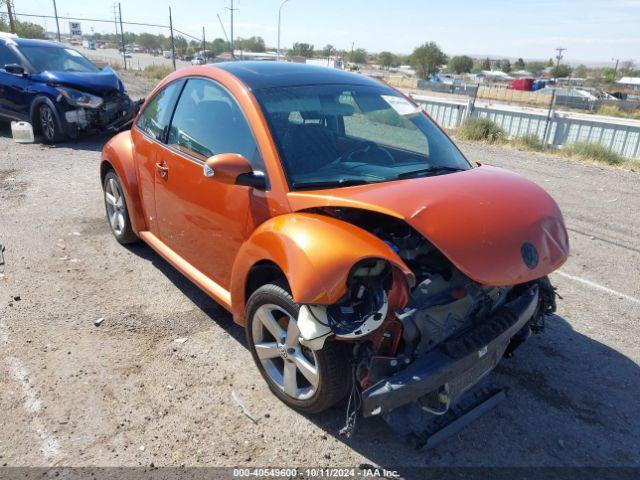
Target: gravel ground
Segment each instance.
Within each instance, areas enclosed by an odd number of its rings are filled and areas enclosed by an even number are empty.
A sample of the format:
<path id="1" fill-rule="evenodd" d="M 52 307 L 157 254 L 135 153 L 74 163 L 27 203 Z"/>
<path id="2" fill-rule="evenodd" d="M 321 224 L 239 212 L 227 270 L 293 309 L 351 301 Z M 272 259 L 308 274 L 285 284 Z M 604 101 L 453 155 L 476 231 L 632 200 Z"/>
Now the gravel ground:
<path id="1" fill-rule="evenodd" d="M 230 466 L 356 466 L 363 464 L 399 467 L 420 466 L 640 466 L 640 423 L 637 419 L 640 393 L 640 176 L 636 173 L 577 163 L 562 158 L 473 144 L 461 144 L 469 159 L 513 169 L 546 188 L 560 203 L 570 230 L 572 249 L 570 261 L 553 278 L 563 299 L 545 334 L 533 337 L 491 376 L 496 385 L 509 387 L 508 398 L 501 405 L 431 451 L 414 451 L 377 419 L 361 421 L 356 435 L 347 441 L 337 435 L 344 419 L 344 406 L 310 418 L 293 412 L 271 395 L 254 366 L 241 331 L 221 309 L 144 244 L 124 249 L 111 237 L 104 214 L 98 174 L 99 155 L 105 136 L 51 147 L 13 144 L 7 125 L 0 126 L 0 243 L 6 245 L 5 278 L 0 271 L 0 464 L 12 466 L 174 466 L 183 465 Z M 259 421 L 253 425 L 231 398 L 234 390 Z"/>

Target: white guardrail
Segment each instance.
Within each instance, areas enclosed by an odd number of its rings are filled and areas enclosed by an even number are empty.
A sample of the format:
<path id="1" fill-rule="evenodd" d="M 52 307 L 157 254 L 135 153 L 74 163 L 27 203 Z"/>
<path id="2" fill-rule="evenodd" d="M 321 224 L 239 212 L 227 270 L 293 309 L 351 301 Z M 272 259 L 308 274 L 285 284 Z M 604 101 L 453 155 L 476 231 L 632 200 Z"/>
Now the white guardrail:
<path id="1" fill-rule="evenodd" d="M 476 100 L 475 105 L 470 101 L 445 99 L 440 97 L 412 94 L 411 97 L 425 108 L 429 115 L 444 128 L 451 129 L 459 127 L 469 116 L 490 119 L 503 129 L 509 138 L 516 138 L 526 134 L 535 134 L 545 145 L 558 148 L 577 142 L 588 142 L 600 144 L 627 158 L 640 161 L 640 120 L 551 110 L 537 108 L 498 104 Z"/>

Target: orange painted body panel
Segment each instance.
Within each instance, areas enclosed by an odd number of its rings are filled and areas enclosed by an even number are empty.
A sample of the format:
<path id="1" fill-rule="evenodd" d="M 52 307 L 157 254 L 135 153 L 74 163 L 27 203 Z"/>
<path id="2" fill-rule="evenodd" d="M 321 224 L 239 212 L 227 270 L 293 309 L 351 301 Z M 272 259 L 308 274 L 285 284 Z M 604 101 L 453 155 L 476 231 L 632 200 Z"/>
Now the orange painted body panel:
<path id="1" fill-rule="evenodd" d="M 239 252 L 233 274 L 231 297 L 234 308 L 243 308 L 245 300 L 244 296 L 245 280 L 250 269 L 257 261 L 268 260 L 278 265 L 284 271 L 291 288 L 293 297 L 298 303 L 315 304 L 332 304 L 339 300 L 346 292 L 346 282 L 349 271 L 356 262 L 368 258 L 382 258 L 387 260 L 413 282 L 413 274 L 395 252 L 383 241 L 362 229 L 337 219 L 321 215 L 302 213 L 282 215 L 271 219 L 258 227 Z"/>
<path id="2" fill-rule="evenodd" d="M 563 264 L 569 254 L 568 238 L 561 213 L 555 201 L 541 188 L 534 183 L 514 173 L 495 167 L 484 166 L 459 173 L 314 192 L 290 192 L 288 196 L 293 211 L 322 206 L 337 206 L 357 208 L 379 212 L 403 219 L 425 237 L 465 274 L 479 283 L 496 286 L 512 285 L 543 277 Z M 539 264 L 533 269 L 527 268 L 522 259 L 521 248 L 524 242 L 532 242 L 539 254 Z"/>
<path id="3" fill-rule="evenodd" d="M 235 98 L 246 116 L 266 167 L 269 189 L 265 191 L 216 181 L 203 175 L 203 162 L 189 160 L 180 152 L 145 136 L 134 128 L 111 139 L 103 149 L 103 160 L 114 167 L 122 180 L 134 230 L 172 264 L 232 312 L 237 323 L 244 323 L 245 285 L 252 268 L 259 262 L 273 262 L 285 273 L 297 303 L 332 304 L 345 294 L 347 274 L 358 260 L 373 257 L 384 258 L 394 265 L 394 286 L 389 296 L 397 307 L 406 304 L 409 284 L 414 280 L 413 274 L 394 251 L 383 241 L 355 225 L 327 216 L 300 211 L 321 206 L 349 207 L 370 210 L 403 219 L 424 236 L 463 272 L 476 281 L 489 285 L 510 285 L 542 277 L 564 263 L 568 253 L 568 241 L 562 217 L 556 204 L 541 188 L 517 175 L 497 168 L 483 167 L 453 174 L 312 192 L 290 192 L 270 131 L 254 96 L 240 80 L 224 70 L 209 66 L 183 68 L 169 75 L 148 98 L 169 82 L 184 77 L 196 76 L 210 78 L 225 87 Z M 536 268 L 528 269 L 523 263 L 520 249 L 523 242 L 530 242 L 538 249 L 540 260 Z"/>

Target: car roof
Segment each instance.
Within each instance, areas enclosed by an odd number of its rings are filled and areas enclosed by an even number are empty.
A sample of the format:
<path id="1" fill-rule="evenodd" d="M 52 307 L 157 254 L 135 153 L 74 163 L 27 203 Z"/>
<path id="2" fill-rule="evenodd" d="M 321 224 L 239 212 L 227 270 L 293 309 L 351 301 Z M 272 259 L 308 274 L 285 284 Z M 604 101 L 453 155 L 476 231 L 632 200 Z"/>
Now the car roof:
<path id="1" fill-rule="evenodd" d="M 214 67 L 227 71 L 242 81 L 249 89 L 254 90 L 265 88 L 293 86 L 331 84 L 374 86 L 379 87 L 383 85 L 377 81 L 363 75 L 347 72 L 341 70 L 292 62 L 264 61 L 237 61 L 233 62 L 225 62 L 213 64 Z"/>
<path id="2" fill-rule="evenodd" d="M 62 48 L 67 48 L 66 46 L 61 44 L 57 42 L 45 40 L 34 39 L 16 38 L 12 38 L 11 41 L 19 47 L 22 46 L 32 46 Z"/>

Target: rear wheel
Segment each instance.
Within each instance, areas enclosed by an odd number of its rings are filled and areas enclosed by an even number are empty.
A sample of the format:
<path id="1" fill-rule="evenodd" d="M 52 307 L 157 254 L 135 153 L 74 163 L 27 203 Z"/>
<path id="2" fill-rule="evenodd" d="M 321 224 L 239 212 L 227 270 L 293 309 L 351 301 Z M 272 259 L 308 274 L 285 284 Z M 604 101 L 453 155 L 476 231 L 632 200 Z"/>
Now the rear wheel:
<path id="1" fill-rule="evenodd" d="M 299 307 L 293 300 L 285 285 L 276 283 L 262 286 L 253 293 L 247 302 L 246 335 L 253 357 L 262 375 L 275 395 L 291 408 L 307 413 L 317 413 L 330 407 L 345 397 L 350 385 L 350 371 L 348 357 L 344 346 L 333 341 L 327 341 L 322 350 L 312 351 L 299 343 L 300 332 L 297 326 Z"/>
<path id="2" fill-rule="evenodd" d="M 38 119 L 38 127 L 44 139 L 45 143 L 53 143 L 64 140 L 65 136 L 62 131 L 56 116 L 52 108 L 46 103 L 44 103 L 39 106 L 37 115 Z"/>
<path id="3" fill-rule="evenodd" d="M 108 221 L 112 232 L 118 242 L 122 244 L 127 244 L 137 242 L 138 238 L 132 229 L 122 185 L 118 176 L 112 169 L 105 176 L 103 185 L 105 206 Z"/>

